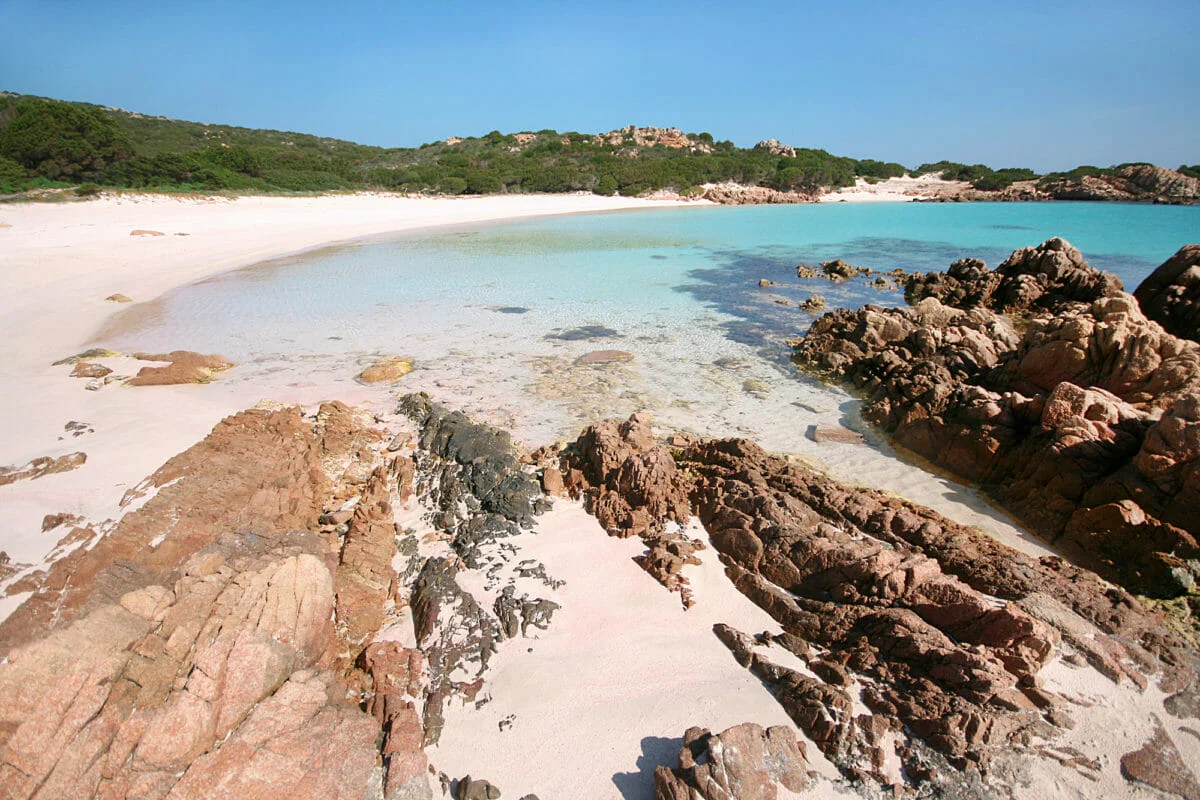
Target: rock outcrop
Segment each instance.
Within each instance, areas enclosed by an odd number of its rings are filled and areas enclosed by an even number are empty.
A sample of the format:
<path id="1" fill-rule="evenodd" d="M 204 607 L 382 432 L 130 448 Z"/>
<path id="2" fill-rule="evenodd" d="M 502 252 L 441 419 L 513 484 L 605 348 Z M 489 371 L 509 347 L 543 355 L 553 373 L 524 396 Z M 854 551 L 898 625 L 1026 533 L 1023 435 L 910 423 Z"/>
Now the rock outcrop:
<path id="1" fill-rule="evenodd" d="M 959 769 L 985 769 L 993 755 L 1031 735 L 1047 736 L 1062 720 L 1062 699 L 1040 687 L 1039 671 L 1064 641 L 1113 680 L 1145 685 L 1147 665 L 1157 662 L 1180 686 L 1191 680 L 1192 666 L 1182 643 L 1159 630 L 1157 619 L 1128 594 L 1059 559 L 1033 559 L 905 500 L 875 490 L 847 487 L 808 468 L 768 454 L 745 440 L 694 442 L 676 451 L 657 452 L 641 417 L 622 422 L 608 421 L 586 431 L 567 458 L 568 485 L 582 486 L 589 507 L 603 523 L 611 505 L 647 510 L 640 524 L 651 529 L 683 514 L 683 502 L 647 502 L 645 485 L 596 477 L 617 474 L 648 452 L 674 462 L 674 470 L 659 464 L 656 492 L 686 490 L 689 507 L 701 518 L 734 586 L 778 621 L 785 633 L 749 635 L 721 623 L 714 631 L 738 661 L 768 685 L 794 722 L 848 778 L 890 783 L 899 780 L 892 765 L 902 763 L 908 775 L 928 774 L 942 758 Z M 706 794 L 697 733 L 681 755 L 681 770 L 660 769 L 656 781 L 660 798 L 726 796 Z M 855 711 L 859 695 L 868 710 Z"/>
<path id="2" fill-rule="evenodd" d="M 1137 287 L 1134 294 L 1146 316 L 1161 325 L 1169 334 L 1194 341 L 1200 341 L 1200 245 L 1192 244 L 1183 247 L 1170 259 L 1160 266 Z"/>
<path id="3" fill-rule="evenodd" d="M 1174 204 L 1191 204 L 1200 200 L 1200 180 L 1172 170 L 1148 164 L 1131 164 L 1097 175 L 1085 175 L 1077 178 L 1065 177 L 1042 183 L 1039 187 L 1055 199 L 1062 200 L 1115 201 L 1122 202 L 1148 202 Z"/>
<path id="4" fill-rule="evenodd" d="M 760 140 L 753 148 L 757 150 L 763 150 L 772 155 L 792 158 L 796 157 L 796 151 L 794 147 L 782 144 L 776 139 Z"/>
<path id="5" fill-rule="evenodd" d="M 0 466 L 0 486 L 7 485 L 22 480 L 31 480 L 40 478 L 45 476 L 74 470 L 86 463 L 87 457 L 82 451 L 56 457 L 44 456 L 36 458 L 24 465 L 18 466 Z"/>
<path id="6" fill-rule="evenodd" d="M 155 495 L 103 537 L 59 560 L 41 577 L 39 589 L 0 626 L 0 731 L 0 781 L 7 797 L 211 797 L 214 785 L 241 797 L 361 797 L 377 762 L 378 723 L 360 710 L 341 682 L 345 677 L 322 666 L 327 652 L 339 650 L 335 612 L 336 552 L 316 524 L 345 466 L 364 455 L 338 446 L 332 432 L 340 426 L 366 435 L 345 407 L 329 409 L 336 423 L 315 426 L 294 410 L 244 412 L 219 424 L 206 440 L 172 459 L 127 497 Z"/>
<path id="7" fill-rule="evenodd" d="M 810 784 L 804 746 L 789 728 L 778 726 L 765 729 L 753 723 L 744 723 L 716 734 L 701 728 L 692 728 L 685 732 L 676 768 L 657 766 L 654 776 L 655 800 L 777 800 L 780 787 L 791 793 L 803 792 Z"/>
<path id="8" fill-rule="evenodd" d="M 617 130 L 591 137 L 592 143 L 613 145 L 632 144 L 638 147 L 662 146 L 673 149 L 686 149 L 691 152 L 710 153 L 714 150 L 711 141 L 707 142 L 699 138 L 693 139 L 677 128 L 637 127 L 632 125 Z"/>
<path id="9" fill-rule="evenodd" d="M 620 537 L 638 536 L 647 544 L 648 552 L 639 559 L 639 564 L 669 589 L 680 592 L 685 608 L 692 604 L 692 594 L 682 570 L 685 565 L 700 563 L 694 552 L 704 546 L 685 535 L 681 529 L 690 519 L 686 482 L 666 446 L 655 443 L 648 416 L 635 414 L 626 421 L 606 420 L 586 429 L 573 446 L 564 463 L 567 487 L 573 498 L 583 497 L 586 509 L 597 518 L 609 535 Z"/>
<path id="10" fill-rule="evenodd" d="M 862 416 L 884 428 L 901 445 L 985 489 L 1039 534 L 1070 548 L 1107 575 L 1140 592 L 1169 597 L 1188 591 L 1200 576 L 1199 517 L 1188 508 L 1200 495 L 1199 449 L 1192 440 L 1200 420 L 1200 347 L 1171 335 L 1146 317 L 1115 279 L 1093 269 L 1067 243 L 1055 240 L 1016 253 L 993 273 L 978 261 L 957 261 L 948 275 L 914 276 L 908 283 L 912 308 L 836 311 L 817 320 L 803 339 L 794 342 L 796 360 L 806 369 L 852 385 L 867 397 Z M 997 310 L 1023 315 L 1023 332 Z"/>
<path id="11" fill-rule="evenodd" d="M 701 198 L 718 204 L 729 205 L 794 204 L 817 202 L 817 196 L 803 193 L 782 191 L 768 187 L 721 184 L 707 188 Z"/>
<path id="12" fill-rule="evenodd" d="M 1072 303 L 1089 303 L 1121 293 L 1123 286 L 1119 279 L 1108 273 L 1091 268 L 1078 250 L 1057 236 L 1036 247 L 1029 247 L 1016 251 L 994 271 L 989 270 L 983 261 L 969 258 L 954 262 L 946 273 L 914 273 L 906 278 L 906 299 L 913 304 L 927 297 L 934 297 L 946 305 L 964 309 L 980 306 L 1005 314 L 1025 314 L 1037 312 L 1055 312 Z"/>

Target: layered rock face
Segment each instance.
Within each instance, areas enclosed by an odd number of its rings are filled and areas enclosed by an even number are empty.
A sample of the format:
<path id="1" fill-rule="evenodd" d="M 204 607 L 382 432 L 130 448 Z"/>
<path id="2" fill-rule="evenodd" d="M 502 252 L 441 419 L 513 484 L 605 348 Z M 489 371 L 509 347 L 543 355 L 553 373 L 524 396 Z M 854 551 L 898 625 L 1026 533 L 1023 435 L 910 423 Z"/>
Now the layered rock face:
<path id="1" fill-rule="evenodd" d="M 856 387 L 867 397 L 862 415 L 893 435 L 896 442 L 969 481 L 976 482 L 1040 535 L 1074 548 L 1111 577 L 1140 592 L 1169 597 L 1191 590 L 1200 574 L 1197 545 L 1200 474 L 1197 409 L 1200 399 L 1200 347 L 1170 334 L 1147 318 L 1115 278 L 1094 270 L 1066 242 L 1057 239 L 1017 252 L 994 272 L 975 259 L 957 262 L 947 274 L 911 276 L 906 287 L 912 308 L 843 310 L 824 315 L 794 347 L 796 361 L 805 368 Z M 1018 335 L 1014 317 L 1025 329 Z"/>
<path id="2" fill-rule="evenodd" d="M 1054 199 L 1067 200 L 1090 200 L 1179 204 L 1190 204 L 1200 200 L 1200 180 L 1172 170 L 1147 164 L 1126 165 L 1112 173 L 1096 176 L 1084 176 L 1080 178 L 1062 178 L 1041 187 Z"/>
<path id="3" fill-rule="evenodd" d="M 1163 326 L 1165 330 L 1173 335 L 1200 342 L 1200 245 L 1185 245 L 1170 259 L 1159 267 L 1139 285 L 1134 294 L 1146 315 Z"/>
<path id="4" fill-rule="evenodd" d="M 316 426 L 294 411 L 248 411 L 223 421 L 206 440 L 172 459 L 126 499 L 155 494 L 100 539 L 95 531 L 71 534 L 95 543 L 78 549 L 34 579 L 41 588 L 0 626 L 0 646 L 8 658 L 0 668 L 0 780 L 4 797 L 212 797 L 215 785 L 228 797 L 361 797 L 377 768 L 379 724 L 360 710 L 330 657 L 353 644 L 337 634 L 345 622 L 337 610 L 339 579 L 359 566 L 338 556 L 337 540 L 321 532 L 318 519 L 334 495 L 354 485 L 354 474 L 380 457 L 370 446 L 374 435 L 344 406 L 330 405 Z M 384 604 L 382 591 L 362 602 Z"/>

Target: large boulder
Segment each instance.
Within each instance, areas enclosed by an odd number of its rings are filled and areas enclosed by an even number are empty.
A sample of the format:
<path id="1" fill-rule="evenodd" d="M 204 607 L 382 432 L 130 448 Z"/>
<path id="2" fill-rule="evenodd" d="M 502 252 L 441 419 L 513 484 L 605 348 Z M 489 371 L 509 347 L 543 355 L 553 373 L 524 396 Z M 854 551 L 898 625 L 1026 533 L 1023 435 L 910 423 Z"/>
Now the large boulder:
<path id="1" fill-rule="evenodd" d="M 654 778 L 656 800 L 726 800 L 733 797 L 742 800 L 778 800 L 781 787 L 789 793 L 800 793 L 810 785 L 804 745 L 797 741 L 794 731 L 782 725 L 765 729 L 755 723 L 742 723 L 716 735 L 706 729 L 692 728 L 685 732 L 677 768 L 656 766 Z"/>
<path id="2" fill-rule="evenodd" d="M 1134 295 L 1148 318 L 1157 322 L 1170 334 L 1195 341 L 1200 341 L 1200 244 L 1191 244 L 1183 247 L 1171 258 L 1162 264 L 1136 288 Z"/>

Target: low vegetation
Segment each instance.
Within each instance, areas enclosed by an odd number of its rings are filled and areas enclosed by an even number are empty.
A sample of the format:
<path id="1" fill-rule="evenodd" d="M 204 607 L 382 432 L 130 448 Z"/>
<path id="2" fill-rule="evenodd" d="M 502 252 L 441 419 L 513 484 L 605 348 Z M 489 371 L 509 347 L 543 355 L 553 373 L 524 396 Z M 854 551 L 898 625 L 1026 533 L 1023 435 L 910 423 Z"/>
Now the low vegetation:
<path id="1" fill-rule="evenodd" d="M 686 134 L 686 144 L 645 141 L 632 128 L 602 136 L 550 130 L 512 134 L 493 131 L 484 136 L 433 142 L 414 148 L 384 148 L 304 134 L 179 121 L 86 104 L 0 93 L 0 194 L 74 185 L 82 197 L 106 188 L 181 191 L 277 193 L 371 190 L 449 194 L 594 192 L 600 194 L 640 195 L 663 188 L 693 195 L 703 183 L 731 182 L 810 193 L 853 185 L 858 177 L 872 182 L 908 174 L 941 173 L 945 179 L 970 181 L 977 189 L 996 190 L 1040 177 L 1030 169 L 1000 169 L 942 161 L 910 170 L 900 163 L 835 156 L 823 150 L 798 148 L 779 154 L 760 148 L 738 148 L 730 141 L 716 141 L 710 133 Z M 1060 175 L 1097 174 L 1100 168 L 1082 167 Z M 1200 167 L 1183 167 L 1186 175 L 1200 171 Z"/>

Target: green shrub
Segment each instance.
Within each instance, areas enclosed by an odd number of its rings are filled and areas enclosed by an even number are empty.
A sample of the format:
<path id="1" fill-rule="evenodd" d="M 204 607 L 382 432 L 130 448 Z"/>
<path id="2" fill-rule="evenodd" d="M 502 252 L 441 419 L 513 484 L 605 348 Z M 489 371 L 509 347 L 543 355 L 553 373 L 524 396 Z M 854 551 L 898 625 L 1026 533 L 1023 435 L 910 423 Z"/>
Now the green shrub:
<path id="1" fill-rule="evenodd" d="M 98 184 L 89 182 L 76 187 L 75 192 L 77 196 L 82 198 L 93 197 L 97 195 L 101 192 L 101 188 Z"/>
<path id="2" fill-rule="evenodd" d="M 41 176 L 51 179 L 100 179 L 106 167 L 132 156 L 132 149 L 128 139 L 111 120 L 95 110 L 60 102 L 33 98 L 21 98 L 8 110 L 12 117 L 0 133 L 0 154 Z"/>
<path id="3" fill-rule="evenodd" d="M 907 168 L 900 164 L 892 162 L 887 163 L 875 160 L 867 159 L 857 161 L 854 169 L 855 175 L 870 179 L 885 179 L 904 176 L 908 172 Z"/>
<path id="4" fill-rule="evenodd" d="M 618 191 L 618 184 L 616 179 L 610 174 L 603 174 L 597 180 L 593 189 L 593 193 L 604 196 L 611 196 Z"/>
<path id="5" fill-rule="evenodd" d="M 443 178 L 438 187 L 442 193 L 452 195 L 458 195 L 464 193 L 468 187 L 468 183 L 466 179 L 454 176 Z"/>
<path id="6" fill-rule="evenodd" d="M 8 194 L 23 191 L 28 188 L 29 182 L 28 172 L 22 165 L 4 156 L 0 156 L 0 193 Z"/>
<path id="7" fill-rule="evenodd" d="M 1003 168 L 981 177 L 972 182 L 974 188 L 984 191 L 999 191 L 1007 188 L 1017 181 L 1035 180 L 1039 177 L 1037 173 L 1027 168 Z"/>

